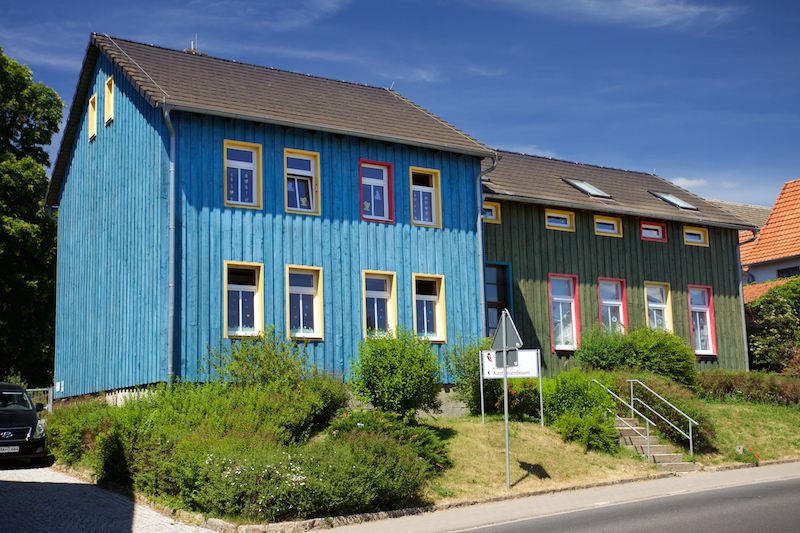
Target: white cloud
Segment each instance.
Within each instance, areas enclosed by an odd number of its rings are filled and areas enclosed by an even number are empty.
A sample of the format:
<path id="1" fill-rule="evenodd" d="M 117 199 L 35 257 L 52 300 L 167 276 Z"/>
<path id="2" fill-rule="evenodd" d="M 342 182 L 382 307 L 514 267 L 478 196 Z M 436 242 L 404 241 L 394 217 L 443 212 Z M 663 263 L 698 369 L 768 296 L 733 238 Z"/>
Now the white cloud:
<path id="1" fill-rule="evenodd" d="M 682 188 L 687 189 L 702 187 L 706 186 L 710 183 L 704 179 L 689 179 L 680 177 L 673 180 L 672 179 L 672 183 Z"/>
<path id="2" fill-rule="evenodd" d="M 693 3 L 683 0 L 497 0 L 495 1 L 516 9 L 537 13 L 543 13 L 563 18 L 577 18 L 601 23 L 642 27 L 684 26 L 694 24 L 712 26 L 725 22 L 740 13 L 743 9 L 733 6 L 716 6 Z"/>
<path id="3" fill-rule="evenodd" d="M 500 143 L 500 145 L 494 146 L 494 148 L 525 154 L 557 159 L 558 158 L 556 152 L 542 148 L 535 144 L 508 144 Z"/>
<path id="4" fill-rule="evenodd" d="M 505 74 L 505 69 L 499 69 L 501 68 L 493 69 L 488 69 L 482 66 L 478 65 L 468 65 L 468 71 L 473 74 L 480 76 L 492 77 L 501 76 Z"/>
<path id="5" fill-rule="evenodd" d="M 739 188 L 740 183 L 738 181 L 734 182 L 728 181 L 721 181 L 720 184 L 721 184 L 723 188 L 727 189 L 732 190 Z"/>
<path id="6" fill-rule="evenodd" d="M 289 2 L 282 0 L 273 0 L 254 2 L 250 0 L 221 0 L 210 3 L 206 0 L 195 0 L 184 7 L 173 8 L 170 20 L 177 15 L 185 27 L 189 21 L 195 24 L 207 24 L 212 27 L 227 26 L 234 27 L 247 26 L 280 31 L 286 31 L 298 28 L 335 14 L 347 7 L 351 0 L 296 0 Z"/>

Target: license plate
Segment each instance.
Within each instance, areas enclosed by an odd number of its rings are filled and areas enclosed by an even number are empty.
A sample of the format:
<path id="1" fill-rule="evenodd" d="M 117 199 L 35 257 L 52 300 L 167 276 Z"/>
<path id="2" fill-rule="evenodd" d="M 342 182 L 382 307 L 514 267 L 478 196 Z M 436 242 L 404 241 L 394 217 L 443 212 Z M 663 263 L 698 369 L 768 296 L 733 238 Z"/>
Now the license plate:
<path id="1" fill-rule="evenodd" d="M 20 449 L 19 446 L 0 446 L 0 453 L 18 453 Z"/>

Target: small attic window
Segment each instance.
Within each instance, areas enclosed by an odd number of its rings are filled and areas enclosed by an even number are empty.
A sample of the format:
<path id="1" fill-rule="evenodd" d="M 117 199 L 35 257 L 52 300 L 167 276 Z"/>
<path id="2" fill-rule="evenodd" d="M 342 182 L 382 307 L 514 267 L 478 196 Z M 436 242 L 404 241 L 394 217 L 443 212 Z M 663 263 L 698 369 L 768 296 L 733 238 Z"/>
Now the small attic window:
<path id="1" fill-rule="evenodd" d="M 598 188 L 589 183 L 585 181 L 573 179 L 564 178 L 560 178 L 567 183 L 588 195 L 593 197 L 604 198 L 612 198 L 611 196 Z"/>
<path id="2" fill-rule="evenodd" d="M 678 198 L 672 194 L 652 191 L 648 191 L 653 195 L 670 204 L 683 209 L 693 210 L 697 211 L 698 208 L 687 202 Z"/>

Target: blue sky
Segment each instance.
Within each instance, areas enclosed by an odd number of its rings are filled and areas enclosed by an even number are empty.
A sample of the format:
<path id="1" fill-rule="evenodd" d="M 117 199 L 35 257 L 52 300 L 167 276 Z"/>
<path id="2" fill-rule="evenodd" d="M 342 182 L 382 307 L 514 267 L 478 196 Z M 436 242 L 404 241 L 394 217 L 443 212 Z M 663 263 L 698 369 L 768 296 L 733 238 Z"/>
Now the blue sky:
<path id="1" fill-rule="evenodd" d="M 120 7 L 96 0 L 16 2 L 1 0 L 0 43 L 6 54 L 31 67 L 35 79 L 53 87 L 70 105 L 91 31 L 171 48 L 186 49 L 197 35 L 199 48 L 213 56 L 382 87 L 390 87 L 491 147 L 609 167 L 655 173 L 703 197 L 772 206 L 784 182 L 800 178 L 800 3 L 795 0 L 457 0 L 399 0 L 296 0 L 140 1 Z"/>

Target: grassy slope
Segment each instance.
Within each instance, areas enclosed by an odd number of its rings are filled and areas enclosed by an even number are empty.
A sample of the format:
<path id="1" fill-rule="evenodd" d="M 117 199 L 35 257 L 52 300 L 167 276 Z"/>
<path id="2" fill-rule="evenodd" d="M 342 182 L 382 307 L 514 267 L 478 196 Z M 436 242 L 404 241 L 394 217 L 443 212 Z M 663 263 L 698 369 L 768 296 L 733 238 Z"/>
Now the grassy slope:
<path id="1" fill-rule="evenodd" d="M 502 417 L 491 416 L 483 426 L 479 417 L 427 419 L 425 423 L 437 429 L 442 437 L 447 439 L 454 465 L 432 481 L 424 496 L 432 502 L 443 503 L 485 498 L 636 477 L 659 472 L 656 468 L 643 460 L 624 451 L 614 455 L 591 452 L 585 453 L 581 447 L 573 443 L 563 443 L 555 431 L 530 422 L 511 422 L 509 426 L 510 442 L 511 490 L 506 488 L 504 426 Z M 736 445 L 757 449 L 762 460 L 800 458 L 800 411 L 797 407 L 709 402 L 708 413 L 714 417 L 717 427 L 717 453 L 695 457 L 697 461 L 707 465 L 733 463 L 733 451 Z"/>

